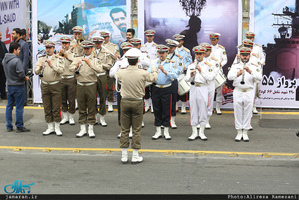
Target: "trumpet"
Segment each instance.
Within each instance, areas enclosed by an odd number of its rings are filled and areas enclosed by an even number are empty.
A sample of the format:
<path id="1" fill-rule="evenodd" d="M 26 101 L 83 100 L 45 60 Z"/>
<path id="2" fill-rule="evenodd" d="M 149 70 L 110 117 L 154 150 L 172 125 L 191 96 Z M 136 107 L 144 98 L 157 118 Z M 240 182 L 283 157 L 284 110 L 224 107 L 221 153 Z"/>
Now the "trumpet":
<path id="1" fill-rule="evenodd" d="M 65 47 L 62 47 L 62 51 L 60 52 L 59 53 L 60 56 L 64 57 L 66 53 L 66 51 Z"/>
<path id="2" fill-rule="evenodd" d="M 83 37 L 79 37 L 81 38 L 77 39 L 77 42 L 80 46 L 81 44 L 81 42 L 87 40 Z"/>
<path id="3" fill-rule="evenodd" d="M 41 73 L 40 72 L 39 77 L 43 77 L 44 70 L 45 66 L 45 63 L 42 68 Z M 48 58 L 48 53 L 46 51 L 46 61 Z"/>
<path id="4" fill-rule="evenodd" d="M 83 58 L 81 61 L 81 64 L 80 62 L 78 69 L 74 72 L 77 74 L 79 74 L 79 72 L 83 62 L 84 57 L 85 59 L 86 53 L 85 55 L 84 53 Z"/>

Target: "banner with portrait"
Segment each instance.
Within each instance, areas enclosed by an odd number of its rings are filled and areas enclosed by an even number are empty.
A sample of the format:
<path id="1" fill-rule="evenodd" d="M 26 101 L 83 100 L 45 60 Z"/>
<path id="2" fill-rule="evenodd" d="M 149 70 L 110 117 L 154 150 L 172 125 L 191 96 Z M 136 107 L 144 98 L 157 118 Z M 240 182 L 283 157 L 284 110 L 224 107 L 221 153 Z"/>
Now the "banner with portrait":
<path id="1" fill-rule="evenodd" d="M 9 48 L 9 44 L 13 41 L 12 34 L 13 29 L 15 28 L 26 29 L 26 12 L 27 14 L 26 1 L 24 0 L 19 0 L 15 1 L 11 0 L 0 0 L 0 32 L 2 33 L 2 37 L 1 41 L 5 43 L 7 49 Z"/>
<path id="2" fill-rule="evenodd" d="M 130 25 L 130 0 L 72 0 L 52 0 L 50 4 L 48 0 L 32 0 L 33 14 L 37 13 L 37 17 L 33 17 L 33 23 L 37 24 L 33 33 L 37 39 L 37 41 L 33 47 L 34 65 L 39 56 L 45 54 L 45 49 L 43 43 L 44 40 L 53 40 L 56 44 L 55 48 L 57 52 L 61 47 L 60 38 L 64 35 L 71 37 L 73 40 L 72 31 L 73 26 L 81 26 L 83 29 L 83 37 L 86 39 L 91 39 L 91 37 L 98 35 L 100 30 L 108 31 L 111 33 L 110 42 L 120 45 L 120 43 L 126 40 L 126 30 Z M 40 82 L 39 77 L 35 75 L 34 78 L 33 90 L 34 94 L 34 103 L 42 103 L 40 91 Z"/>
<path id="3" fill-rule="evenodd" d="M 263 67 L 263 79 L 260 84 L 260 90 L 261 98 L 258 103 L 263 107 L 280 108 L 299 108 L 299 89 L 298 85 L 299 79 L 299 29 L 298 25 L 299 19 L 297 16 L 299 15 L 299 4 L 296 8 L 296 1 L 294 0 L 279 1 L 263 0 L 254 0 L 254 15 L 250 17 L 254 19 L 254 26 L 251 26 L 256 35 L 255 38 L 255 43 L 262 45 L 266 56 L 266 63 Z"/>
<path id="4" fill-rule="evenodd" d="M 193 47 L 205 42 L 210 43 L 209 34 L 214 32 L 221 34 L 219 44 L 225 47 L 228 59 L 227 64 L 223 68 L 224 73 L 228 74 L 228 69 L 232 64 L 237 52 L 237 47 L 240 43 L 242 39 L 242 0 L 222 0 L 221 2 L 218 0 L 196 0 L 192 2 L 189 0 L 145 0 L 143 1 L 138 1 L 138 37 L 144 40 L 144 31 L 150 29 L 155 30 L 156 32 L 154 40 L 157 44 L 166 44 L 165 40 L 169 38 L 173 40 L 173 35 L 188 33 L 189 36 L 185 38 L 184 46 L 192 52 Z M 232 83 L 228 80 L 223 88 L 223 103 L 222 107 L 229 108 L 233 108 L 232 87 Z"/>

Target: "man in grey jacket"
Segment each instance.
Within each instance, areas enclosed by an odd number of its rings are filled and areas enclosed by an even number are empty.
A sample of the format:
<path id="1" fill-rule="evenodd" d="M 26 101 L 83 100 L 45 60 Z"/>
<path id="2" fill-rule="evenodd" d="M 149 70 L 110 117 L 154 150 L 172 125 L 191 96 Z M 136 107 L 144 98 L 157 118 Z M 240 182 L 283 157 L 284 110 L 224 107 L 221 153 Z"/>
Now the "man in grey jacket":
<path id="1" fill-rule="evenodd" d="M 2 62 L 7 82 L 7 95 L 6 118 L 6 127 L 8 132 L 11 132 L 13 130 L 12 119 L 12 111 L 15 102 L 16 108 L 16 120 L 15 124 L 17 128 L 17 132 L 29 132 L 30 130 L 25 128 L 23 122 L 24 100 L 25 90 L 24 86 L 25 82 L 29 80 L 29 77 L 25 76 L 25 72 L 22 66 L 21 60 L 17 56 L 19 56 L 21 44 L 14 42 L 12 42 L 9 47 L 9 53 L 6 53 L 4 58 Z"/>

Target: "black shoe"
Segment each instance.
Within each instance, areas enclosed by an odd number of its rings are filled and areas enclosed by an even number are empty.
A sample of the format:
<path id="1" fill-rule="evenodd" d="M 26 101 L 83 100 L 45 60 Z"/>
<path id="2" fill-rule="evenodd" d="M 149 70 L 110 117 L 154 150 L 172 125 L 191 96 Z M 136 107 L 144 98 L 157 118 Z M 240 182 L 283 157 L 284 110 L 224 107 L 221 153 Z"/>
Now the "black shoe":
<path id="1" fill-rule="evenodd" d="M 28 129 L 24 127 L 25 128 L 17 128 L 17 131 L 15 132 L 30 132 L 30 129 Z"/>
<path id="2" fill-rule="evenodd" d="M 7 96 L 1 96 L 1 99 L 7 100 Z"/>
<path id="3" fill-rule="evenodd" d="M 296 133 L 297 137 L 299 137 L 299 131 Z"/>
<path id="4" fill-rule="evenodd" d="M 12 132 L 14 130 L 12 129 L 7 129 L 7 132 Z"/>

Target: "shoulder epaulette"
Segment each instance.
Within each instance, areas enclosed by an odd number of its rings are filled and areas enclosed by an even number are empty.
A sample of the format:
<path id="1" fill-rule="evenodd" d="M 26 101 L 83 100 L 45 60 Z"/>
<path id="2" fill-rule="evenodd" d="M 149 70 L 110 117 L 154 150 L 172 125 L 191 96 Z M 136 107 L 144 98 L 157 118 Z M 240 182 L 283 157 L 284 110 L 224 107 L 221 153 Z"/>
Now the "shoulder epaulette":
<path id="1" fill-rule="evenodd" d="M 39 56 L 39 59 L 41 57 L 45 57 L 47 55 L 43 55 Z"/>
<path id="2" fill-rule="evenodd" d="M 252 55 L 258 58 L 259 58 L 259 55 L 258 55 L 254 53 L 252 53 Z"/>
<path id="3" fill-rule="evenodd" d="M 146 45 L 141 45 L 141 47 L 144 47 Z"/>
<path id="4" fill-rule="evenodd" d="M 219 47 L 223 49 L 225 49 L 225 47 L 219 44 Z"/>
<path id="5" fill-rule="evenodd" d="M 183 59 L 183 57 L 178 54 L 174 54 L 181 59 Z"/>
<path id="6" fill-rule="evenodd" d="M 212 65 L 210 63 L 206 62 L 203 62 L 206 64 L 211 67 Z"/>
<path id="7" fill-rule="evenodd" d="M 191 51 L 185 47 L 184 46 L 184 50 L 189 53 Z"/>
<path id="8" fill-rule="evenodd" d="M 239 49 L 244 46 L 242 44 L 236 47 Z"/>
<path id="9" fill-rule="evenodd" d="M 257 67 L 260 67 L 256 64 L 254 63 L 250 63 L 253 65 Z"/>
<path id="10" fill-rule="evenodd" d="M 176 61 L 169 60 L 169 62 L 174 63 Z"/>
<path id="11" fill-rule="evenodd" d="M 217 61 L 218 61 L 218 59 L 214 57 L 211 57 L 212 60 Z"/>
<path id="12" fill-rule="evenodd" d="M 154 43 L 155 46 L 159 45 L 155 43 Z"/>

